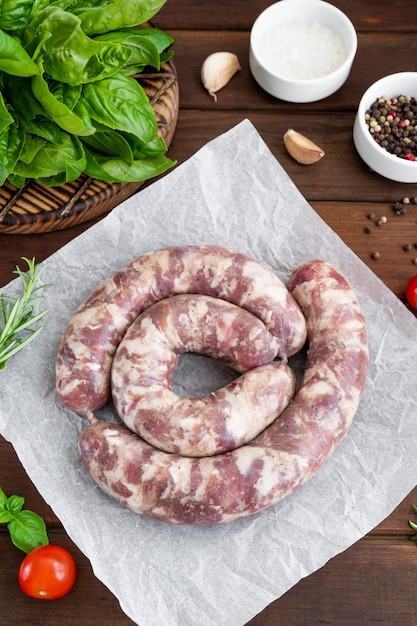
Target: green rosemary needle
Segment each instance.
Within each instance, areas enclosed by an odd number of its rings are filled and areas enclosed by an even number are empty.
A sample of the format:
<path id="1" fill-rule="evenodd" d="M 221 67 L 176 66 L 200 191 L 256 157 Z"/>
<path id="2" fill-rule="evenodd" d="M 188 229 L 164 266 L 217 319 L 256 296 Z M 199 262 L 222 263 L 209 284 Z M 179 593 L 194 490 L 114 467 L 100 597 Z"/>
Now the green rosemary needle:
<path id="1" fill-rule="evenodd" d="M 5 369 L 10 358 L 29 344 L 42 331 L 42 326 L 35 326 L 48 311 L 48 309 L 37 312 L 36 309 L 39 302 L 43 297 L 38 291 L 47 286 L 39 283 L 40 277 L 46 266 L 41 268 L 35 263 L 35 259 L 29 259 L 22 257 L 28 266 L 28 270 L 24 271 L 17 266 L 14 273 L 20 276 L 23 288 L 23 293 L 20 297 L 16 297 L 0 294 L 0 325 L 0 371 Z"/>

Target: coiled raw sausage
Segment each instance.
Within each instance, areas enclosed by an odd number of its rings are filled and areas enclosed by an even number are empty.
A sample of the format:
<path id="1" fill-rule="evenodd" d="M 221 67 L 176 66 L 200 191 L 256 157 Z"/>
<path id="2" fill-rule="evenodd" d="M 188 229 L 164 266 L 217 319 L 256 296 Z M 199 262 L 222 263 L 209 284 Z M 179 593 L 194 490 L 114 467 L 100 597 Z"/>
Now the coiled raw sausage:
<path id="1" fill-rule="evenodd" d="M 250 441 L 274 420 L 288 404 L 295 391 L 295 375 L 284 361 L 271 364 L 278 350 L 278 343 L 260 320 L 247 311 L 223 300 L 209 296 L 184 294 L 164 299 L 145 310 L 128 329 L 117 350 L 112 365 L 111 388 L 115 407 L 120 417 L 128 427 L 154 446 L 166 451 L 189 456 L 205 456 L 227 451 Z M 180 397 L 173 390 L 173 378 L 179 355 L 185 352 L 196 352 L 224 362 L 239 372 L 247 372 L 228 385 L 203 397 Z"/>
<path id="2" fill-rule="evenodd" d="M 246 309 L 261 319 L 277 339 L 279 344 L 278 353 L 280 357 L 286 358 L 299 351 L 306 341 L 305 321 L 301 311 L 283 283 L 275 274 L 256 261 L 242 254 L 222 247 L 209 245 L 172 247 L 154 251 L 135 259 L 102 283 L 82 304 L 68 325 L 59 346 L 56 365 L 56 387 L 58 397 L 64 406 L 82 414 L 87 414 L 106 404 L 110 396 L 110 373 L 113 356 L 123 334 L 137 316 L 151 304 L 175 294 L 186 293 L 203 294 L 223 299 Z"/>
<path id="3" fill-rule="evenodd" d="M 270 506 L 292 492 L 314 475 L 347 432 L 357 409 L 366 379 L 368 360 L 368 346 L 365 320 L 355 293 L 344 277 L 332 266 L 322 261 L 313 261 L 298 268 L 290 280 L 289 288 L 302 308 L 307 321 L 309 347 L 303 381 L 290 405 L 276 421 L 251 442 L 235 450 L 212 457 L 192 458 L 166 453 L 155 449 L 123 426 L 97 421 L 82 431 L 79 440 L 80 454 L 88 470 L 103 490 L 134 511 L 161 520 L 177 524 L 218 524 L 253 514 Z"/>

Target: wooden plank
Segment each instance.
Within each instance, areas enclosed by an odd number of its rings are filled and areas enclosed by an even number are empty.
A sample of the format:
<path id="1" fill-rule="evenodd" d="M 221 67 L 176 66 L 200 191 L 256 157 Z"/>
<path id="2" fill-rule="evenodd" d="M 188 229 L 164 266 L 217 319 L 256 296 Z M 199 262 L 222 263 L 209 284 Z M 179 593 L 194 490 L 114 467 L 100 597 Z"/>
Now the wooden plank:
<path id="1" fill-rule="evenodd" d="M 257 17 L 264 9 L 273 4 L 273 0 L 221 0 L 211 3 L 206 3 L 202 0 L 176 0 L 174 9 L 170 1 L 161 9 L 156 18 L 158 27 L 166 29 L 220 30 L 224 29 L 249 30 Z M 350 19 L 358 31 L 383 32 L 411 32 L 416 30 L 414 7 L 412 2 L 401 0 L 381 0 L 377 2 L 363 2 L 363 0 L 333 0 L 332 4 L 342 10 Z"/>
<path id="2" fill-rule="evenodd" d="M 249 117 L 279 162 L 304 196 L 323 218 L 358 255 L 400 298 L 404 297 L 405 284 L 417 270 L 413 262 L 417 255 L 417 205 L 410 205 L 406 215 L 395 215 L 395 203 L 414 190 L 407 185 L 386 180 L 369 170 L 356 153 L 352 142 L 351 131 L 353 116 L 348 113 L 328 116 L 324 119 L 319 115 L 294 112 L 290 114 L 254 111 Z M 239 111 L 209 110 L 204 115 L 207 125 L 202 126 L 202 112 L 193 110 L 182 110 L 178 122 L 177 131 L 171 146 L 171 155 L 181 163 L 190 157 L 205 143 L 230 129 L 246 116 Z M 14 248 L 26 256 L 35 256 L 39 262 L 80 232 L 83 228 L 76 227 L 62 231 L 43 234 L 41 238 L 34 235 L 2 235 L 2 245 L 0 249 L 0 284 L 5 284 L 14 277 L 13 272 L 21 257 L 10 257 L 9 250 Z M 326 151 L 325 158 L 311 166 L 303 166 L 295 162 L 286 152 L 283 142 L 283 135 L 289 126 L 309 136 Z M 379 228 L 367 216 L 374 213 L 376 217 L 387 216 L 387 223 Z M 381 256 L 377 262 L 370 257 L 376 250 Z M 371 235 L 364 231 L 370 226 L 374 229 Z M 410 243 L 411 249 L 406 252 L 402 247 Z"/>
<path id="3" fill-rule="evenodd" d="M 348 203 L 316 202 L 312 201 L 312 206 L 323 219 L 343 240 L 374 273 L 390 289 L 401 299 L 405 302 L 405 290 L 407 282 L 417 273 L 416 259 L 417 255 L 417 220 L 417 206 L 413 206 L 408 214 L 399 216 L 394 213 L 392 202 L 374 204 L 356 202 Z M 387 222 L 381 226 L 377 225 L 380 217 L 387 217 Z M 404 250 L 404 245 L 411 245 L 411 250 Z M 374 258 L 376 252 L 380 255 L 378 259 Z M 371 233 L 366 232 L 370 227 Z"/>
<path id="4" fill-rule="evenodd" d="M 417 601 L 417 586 L 409 581 L 415 581 L 417 576 L 417 546 L 412 545 L 404 539 L 383 542 L 359 542 L 327 563 L 326 566 L 300 582 L 279 600 L 269 607 L 260 615 L 249 622 L 248 626 L 262 626 L 280 624 L 303 626 L 334 624 L 341 626 L 349 626 L 382 624 L 392 626 L 399 624 L 410 626 L 415 622 L 415 608 Z"/>
<path id="5" fill-rule="evenodd" d="M 368 536 L 331 560 L 322 568 L 300 582 L 248 623 L 248 626 L 272 626 L 278 624 L 312 626 L 326 623 L 346 626 L 361 624 L 406 624 L 411 626 L 417 600 L 417 587 L 413 582 L 417 577 L 417 548 L 405 534 L 397 537 L 373 538 Z M 64 532 L 52 531 L 50 535 L 51 543 L 58 543 L 71 551 L 76 561 L 77 569 L 77 581 L 71 593 L 57 602 L 43 602 L 28 598 L 21 593 L 17 586 L 16 577 L 23 553 L 7 547 L 8 538 L 4 532 L 0 532 L 0 552 L 2 556 L 2 566 L 0 570 L 0 607 L 7 607 L 7 626 L 18 626 L 29 622 L 33 626 L 114 626 L 127 626 L 134 623 L 121 611 L 115 598 L 105 586 L 95 578 L 88 561 L 69 540 Z M 14 598 L 13 606 L 8 602 L 11 593 Z"/>
<path id="6" fill-rule="evenodd" d="M 25 624 L 32 626 L 129 626 L 134 624 L 122 611 L 116 598 L 93 574 L 89 561 L 74 545 L 63 531 L 49 531 L 50 542 L 60 545 L 68 549 L 75 559 L 77 570 L 77 578 L 74 586 L 69 594 L 55 601 L 45 601 L 29 598 L 20 591 L 17 580 L 17 573 L 24 554 L 13 546 L 9 547 L 10 541 L 3 527 L 0 532 L 0 551 L 1 557 L 0 580 L 0 623 L 5 626 L 21 626 Z"/>
<path id="7" fill-rule="evenodd" d="M 234 109 L 240 111 L 254 111 L 258 110 L 280 112 L 307 112 L 319 114 L 325 112 L 350 111 L 355 112 L 360 99 L 367 88 L 376 80 L 385 75 L 401 71 L 415 71 L 415 33 L 403 33 L 400 38 L 394 33 L 361 33 L 358 37 L 358 49 L 348 81 L 334 94 L 318 102 L 297 104 L 287 103 L 271 96 L 262 90 L 252 77 L 249 66 L 249 33 L 244 31 L 231 31 L 219 30 L 198 32 L 177 30 L 173 30 L 169 32 L 175 39 L 175 61 L 178 73 L 180 89 L 180 109 L 195 108 L 201 110 L 209 110 Z M 201 65 L 208 55 L 219 50 L 227 50 L 238 55 L 242 70 L 235 75 L 227 86 L 219 92 L 217 102 L 204 90 L 200 78 Z"/>
<path id="8" fill-rule="evenodd" d="M 304 105 L 293 105 L 274 99 L 259 88 L 251 76 L 248 61 L 249 30 L 257 16 L 271 2 L 267 0 L 221 0 L 211 3 L 200 0 L 176 0 L 165 4 L 157 18 L 158 26 L 167 30 L 176 38 L 175 59 L 180 85 L 180 116 L 170 155 L 182 163 L 206 143 L 247 117 L 252 121 L 273 153 L 314 209 L 395 294 L 403 298 L 406 279 L 417 270 L 412 263 L 413 249 L 407 253 L 402 249 L 403 242 L 417 243 L 417 210 L 412 206 L 406 216 L 396 216 L 391 210 L 396 201 L 415 192 L 415 186 L 390 182 L 370 172 L 357 155 L 352 142 L 352 127 L 357 105 L 363 92 L 377 77 L 396 71 L 415 70 L 416 1 L 382 0 L 378 3 L 359 0 L 335 0 L 334 4 L 346 12 L 358 30 L 359 48 L 350 77 L 341 90 L 326 100 Z M 408 539 L 412 533 L 407 520 L 413 518 L 412 504 L 417 503 L 417 486 L 382 523 L 348 550 L 334 558 L 321 569 L 302 581 L 250 622 L 251 626 L 313 626 L 326 623 L 342 625 L 373 624 L 415 624 L 417 565 L 417 546 Z M 11 545 L 5 526 L 0 526 L 0 594 L 1 618 L 10 626 L 29 624 L 33 626 L 127 626 L 133 623 L 123 614 L 115 598 L 95 577 L 88 561 L 70 541 L 53 512 L 37 492 L 18 460 L 10 444 L 0 437 L 0 485 L 8 492 L 26 496 L 26 507 L 37 511 L 47 520 L 51 541 L 65 545 L 75 554 L 78 570 L 77 583 L 72 593 L 58 602 L 46 603 L 25 598 L 17 588 L 16 575 L 22 554 Z M 84 230 L 90 224 L 41 235 L 2 235 L 0 249 L 0 287 L 13 278 L 13 270 L 22 256 L 35 256 L 40 262 Z M 217 104 L 208 96 L 200 81 L 201 64 L 207 54 L 220 49 L 228 49 L 238 54 L 243 68 L 220 93 Z M 326 150 L 325 158 L 312 167 L 298 166 L 286 152 L 281 138 L 289 126 L 311 137 Z M 370 235 L 365 232 L 370 212 L 389 217 L 387 224 Z M 376 247 L 382 257 L 375 263 L 369 256 Z"/>
<path id="9" fill-rule="evenodd" d="M 61 524 L 49 506 L 40 495 L 34 486 L 20 462 L 11 444 L 0 435 L 0 486 L 8 497 L 12 495 L 17 495 L 25 497 L 24 508 L 30 510 L 34 511 L 43 517 L 48 527 L 52 526 L 61 528 Z M 0 530 L 6 530 L 1 525 Z"/>

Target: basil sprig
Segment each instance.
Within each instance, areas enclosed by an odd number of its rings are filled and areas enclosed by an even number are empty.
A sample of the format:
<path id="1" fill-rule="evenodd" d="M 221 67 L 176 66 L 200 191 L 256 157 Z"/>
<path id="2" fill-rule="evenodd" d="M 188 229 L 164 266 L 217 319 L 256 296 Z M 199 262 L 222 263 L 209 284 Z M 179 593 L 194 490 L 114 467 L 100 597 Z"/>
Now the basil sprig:
<path id="1" fill-rule="evenodd" d="M 165 156 L 167 149 L 165 141 L 159 137 L 155 113 L 144 90 L 134 77 L 150 66 L 157 69 L 173 55 L 171 47 L 175 40 L 162 30 L 151 27 L 138 27 L 151 19 L 167 0 L 55 0 L 51 2 L 44 0 L 0 0 L 0 186 L 7 182 L 22 188 L 29 178 L 50 186 L 58 186 L 73 181 L 83 174 L 108 182 L 138 182 L 160 175 L 176 163 Z"/>
<path id="2" fill-rule="evenodd" d="M 24 497 L 13 495 L 8 498 L 0 487 L 0 523 L 6 524 L 12 541 L 15 546 L 27 554 L 38 546 L 50 544 L 49 543 L 46 527 L 44 519 L 34 512 L 22 509 L 25 500 Z"/>

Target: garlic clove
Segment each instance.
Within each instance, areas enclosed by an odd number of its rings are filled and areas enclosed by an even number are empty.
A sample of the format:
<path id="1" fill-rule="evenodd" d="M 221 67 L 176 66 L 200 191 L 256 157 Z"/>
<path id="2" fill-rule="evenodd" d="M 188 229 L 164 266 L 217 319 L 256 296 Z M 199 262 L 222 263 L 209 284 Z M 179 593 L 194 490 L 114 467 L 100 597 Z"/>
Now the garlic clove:
<path id="1" fill-rule="evenodd" d="M 241 69 L 241 68 L 238 58 L 235 54 L 228 52 L 215 52 L 208 56 L 203 63 L 201 69 L 201 79 L 204 86 L 216 102 L 217 100 L 216 92 L 223 88 L 230 80 L 235 73 Z"/>
<path id="2" fill-rule="evenodd" d="M 284 135 L 284 144 L 289 154 L 298 162 L 302 164 L 312 164 L 320 160 L 325 154 L 323 150 L 302 134 L 292 129 L 289 129 Z"/>

